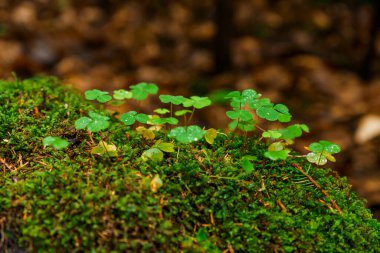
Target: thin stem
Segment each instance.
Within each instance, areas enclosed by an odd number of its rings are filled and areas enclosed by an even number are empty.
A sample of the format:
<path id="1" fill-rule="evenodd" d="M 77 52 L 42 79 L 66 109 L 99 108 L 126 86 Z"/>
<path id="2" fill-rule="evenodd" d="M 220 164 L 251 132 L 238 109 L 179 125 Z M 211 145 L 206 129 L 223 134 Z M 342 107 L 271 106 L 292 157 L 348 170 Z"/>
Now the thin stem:
<path id="1" fill-rule="evenodd" d="M 195 107 L 194 106 L 188 121 L 187 122 L 187 123 L 191 122 L 192 119 L 195 111 Z M 187 127 L 187 124 L 186 125 Z"/>

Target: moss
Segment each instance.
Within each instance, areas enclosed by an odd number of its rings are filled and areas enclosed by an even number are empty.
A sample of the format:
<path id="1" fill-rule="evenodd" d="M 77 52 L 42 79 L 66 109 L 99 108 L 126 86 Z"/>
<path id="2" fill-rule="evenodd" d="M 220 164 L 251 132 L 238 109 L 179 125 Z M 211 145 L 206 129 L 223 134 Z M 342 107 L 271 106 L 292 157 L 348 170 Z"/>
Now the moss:
<path id="1" fill-rule="evenodd" d="M 54 78 L 36 78 L 20 82 L 0 82 L 0 143 L 1 172 L 0 183 L 0 247 L 3 251 L 21 248 L 31 252 L 81 252 L 85 251 L 108 252 L 220 252 L 230 249 L 236 252 L 376 252 L 380 247 L 380 225 L 364 206 L 364 202 L 351 191 L 346 179 L 337 176 L 327 169 L 310 167 L 311 165 L 297 159 L 284 162 L 272 162 L 262 156 L 266 147 L 253 137 L 246 140 L 236 136 L 231 142 L 226 136 L 219 136 L 213 146 L 202 142 L 189 146 L 180 146 L 180 154 L 165 154 L 165 158 L 161 165 L 143 161 L 140 157 L 143 151 L 149 148 L 129 127 L 114 123 L 104 135 L 107 140 L 117 145 L 120 156 L 112 160 L 91 155 L 89 151 L 98 139 L 98 135 L 90 136 L 83 131 L 75 131 L 73 122 L 83 114 L 95 108 L 70 88 L 62 86 Z M 338 214 L 320 190 L 303 180 L 308 179 L 291 165 L 295 162 L 302 165 L 321 186 L 339 204 L 343 214 Z M 68 149 L 61 151 L 42 146 L 42 139 L 49 135 L 59 136 L 69 139 L 71 144 Z M 247 154 L 257 156 L 253 172 L 245 173 L 240 163 L 242 156 Z M 155 174 L 159 174 L 164 184 L 156 193 L 151 190 L 150 183 Z M 208 158 L 201 150 L 207 150 Z M 106 115 L 106 111 L 98 110 Z"/>

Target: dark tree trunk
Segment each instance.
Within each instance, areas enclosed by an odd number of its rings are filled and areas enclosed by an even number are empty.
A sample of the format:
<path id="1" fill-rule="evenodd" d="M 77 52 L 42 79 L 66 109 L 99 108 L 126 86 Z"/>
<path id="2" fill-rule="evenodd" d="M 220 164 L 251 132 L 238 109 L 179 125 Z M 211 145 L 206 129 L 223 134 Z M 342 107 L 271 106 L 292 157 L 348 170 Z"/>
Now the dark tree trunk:
<path id="1" fill-rule="evenodd" d="M 214 21 L 217 29 L 213 44 L 214 62 L 214 73 L 217 74 L 225 71 L 231 68 L 231 42 L 233 27 L 233 13 L 234 15 L 232 0 L 216 0 L 216 5 Z"/>

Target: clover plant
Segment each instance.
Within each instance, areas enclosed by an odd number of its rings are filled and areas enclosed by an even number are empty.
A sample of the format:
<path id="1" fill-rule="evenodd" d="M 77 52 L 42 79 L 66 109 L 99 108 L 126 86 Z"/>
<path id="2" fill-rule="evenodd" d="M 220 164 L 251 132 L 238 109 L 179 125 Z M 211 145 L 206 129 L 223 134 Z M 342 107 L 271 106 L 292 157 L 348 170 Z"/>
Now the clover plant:
<path id="1" fill-rule="evenodd" d="M 149 94 L 155 94 L 158 92 L 158 88 L 157 85 L 149 83 L 143 83 L 145 82 L 130 86 L 132 94 L 132 97 L 137 100 L 142 100 L 146 99 Z"/>
<path id="2" fill-rule="evenodd" d="M 328 141 L 322 140 L 321 141 L 310 144 L 306 149 L 310 151 L 311 151 L 306 157 L 309 162 L 314 163 L 318 165 L 323 165 L 327 163 L 327 161 L 336 162 L 335 158 L 333 154 L 339 153 L 341 149 L 338 145 Z"/>
<path id="3" fill-rule="evenodd" d="M 94 132 L 98 132 L 107 129 L 109 126 L 109 121 L 110 117 L 104 116 L 93 111 L 89 111 L 89 117 L 82 117 L 78 119 L 75 123 L 75 127 L 77 130 L 86 129 L 89 131 Z"/>
<path id="4" fill-rule="evenodd" d="M 178 142 L 187 144 L 198 141 L 202 139 L 206 132 L 205 130 L 204 130 L 200 127 L 196 125 L 191 125 L 193 126 L 181 127 L 177 127 L 173 129 L 169 132 L 168 137 L 173 138 L 175 138 Z"/>
<path id="5" fill-rule="evenodd" d="M 137 121 L 141 123 L 147 123 L 148 119 L 149 121 L 149 116 L 145 114 L 141 113 L 137 113 L 136 111 L 130 111 L 126 113 L 121 114 L 120 121 L 127 125 L 132 125 Z"/>
<path id="6" fill-rule="evenodd" d="M 43 145 L 46 146 L 51 146 L 55 148 L 56 149 L 61 150 L 67 148 L 69 146 L 69 142 L 68 141 L 63 139 L 59 137 L 49 136 L 48 136 L 43 139 Z"/>
<path id="7" fill-rule="evenodd" d="M 234 132 L 238 129 L 246 133 L 252 131 L 257 128 L 263 131 L 259 140 L 266 139 L 268 143 L 267 151 L 262 155 L 271 160 L 285 160 L 293 156 L 292 150 L 289 146 L 293 144 L 296 138 L 300 137 L 304 132 L 309 133 L 308 125 L 302 124 L 292 124 L 280 129 L 263 129 L 256 124 L 261 120 L 276 121 L 283 123 L 290 122 L 292 116 L 287 106 L 283 104 L 275 104 L 252 89 L 248 89 L 241 91 L 231 91 L 224 96 L 232 108 L 226 111 L 227 117 L 231 120 L 228 125 L 229 129 Z M 187 125 L 191 120 L 196 109 L 201 109 L 211 105 L 210 97 L 193 96 L 189 97 L 161 94 L 158 99 L 164 104 L 170 104 L 170 108 L 158 108 L 153 111 L 156 115 L 149 115 L 132 111 L 121 114 L 119 120 L 126 125 L 131 126 L 137 122 L 141 124 L 135 129 L 147 142 L 156 139 L 156 131 L 161 131 L 169 138 L 175 139 L 178 143 L 187 144 L 205 140 L 208 144 L 212 145 L 220 132 L 213 128 L 206 130 L 200 126 L 194 125 Z M 118 101 L 129 99 L 144 100 L 151 94 L 157 94 L 158 88 L 155 84 L 142 82 L 131 86 L 129 91 L 125 89 L 114 90 L 112 98 L 107 91 L 94 89 L 86 92 L 85 97 L 89 100 L 95 100 L 104 103 L 114 99 Z M 319 141 L 306 148 L 310 152 L 305 156 L 308 161 L 322 166 L 329 161 L 335 162 L 334 154 L 340 152 L 340 147 L 336 144 L 326 141 Z M 77 130 L 85 129 L 91 132 L 99 132 L 105 130 L 110 126 L 109 117 L 90 111 L 88 117 L 81 117 L 74 123 Z M 163 152 L 174 152 L 174 144 L 157 140 L 153 146 L 142 153 L 141 157 L 143 161 L 151 160 L 159 163 L 163 158 Z M 117 155 L 115 146 L 102 140 L 98 145 L 92 149 L 92 153 L 100 155 L 107 154 L 111 157 Z M 63 149 L 68 145 L 64 140 L 49 136 L 43 140 L 45 146 L 50 145 L 58 149 Z M 243 157 L 241 162 L 243 169 L 247 172 L 252 171 L 254 157 L 249 155 Z M 185 117 L 182 127 L 177 117 Z M 171 125 L 171 129 L 161 128 L 165 125 Z M 169 117 L 162 116 L 170 113 Z"/>
<path id="8" fill-rule="evenodd" d="M 93 89 L 93 90 L 86 91 L 85 94 L 86 99 L 91 100 L 96 100 L 101 103 L 105 103 L 111 100 L 112 98 L 109 94 L 109 92 L 103 91 L 101 91 L 97 89 Z"/>

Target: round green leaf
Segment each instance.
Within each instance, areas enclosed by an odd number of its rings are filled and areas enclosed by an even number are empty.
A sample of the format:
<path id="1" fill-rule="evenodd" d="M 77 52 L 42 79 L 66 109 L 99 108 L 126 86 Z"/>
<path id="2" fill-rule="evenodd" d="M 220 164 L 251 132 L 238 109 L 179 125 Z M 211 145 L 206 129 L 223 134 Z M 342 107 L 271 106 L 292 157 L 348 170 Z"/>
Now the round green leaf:
<path id="1" fill-rule="evenodd" d="M 107 129 L 109 126 L 109 122 L 105 120 L 97 119 L 96 119 L 92 121 L 87 125 L 87 129 L 92 132 L 98 132 Z"/>
<path id="2" fill-rule="evenodd" d="M 276 151 L 268 151 L 264 153 L 264 156 L 272 160 L 286 160 L 290 151 L 291 150 L 285 149 L 284 150 Z"/>
<path id="3" fill-rule="evenodd" d="M 141 158 L 144 160 L 142 161 L 152 160 L 154 162 L 158 163 L 162 161 L 163 159 L 163 153 L 160 149 L 156 148 L 151 148 L 143 152 Z"/>
<path id="4" fill-rule="evenodd" d="M 281 137 L 282 135 L 282 133 L 276 130 L 270 130 L 266 131 L 262 133 L 262 137 L 267 138 L 277 139 Z"/>
<path id="5" fill-rule="evenodd" d="M 307 154 L 307 156 L 306 157 L 309 162 L 314 163 L 318 165 L 325 165 L 327 163 L 327 159 L 326 156 L 325 156 L 320 153 L 315 153 L 314 152 Z"/>
<path id="6" fill-rule="evenodd" d="M 113 94 L 113 97 L 118 100 L 128 99 L 132 98 L 132 93 L 127 91 L 128 90 L 120 89 L 119 90 L 115 90 Z"/>
<path id="7" fill-rule="evenodd" d="M 156 145 L 154 146 L 165 152 L 175 152 L 174 148 L 174 144 L 172 143 L 167 143 L 161 142 Z"/>
<path id="8" fill-rule="evenodd" d="M 175 116 L 182 116 L 188 113 L 191 113 L 193 111 L 189 110 L 180 110 L 175 112 Z"/>
<path id="9" fill-rule="evenodd" d="M 138 113 L 134 111 L 131 111 L 127 113 L 123 113 L 120 117 L 120 121 L 127 125 L 131 125 L 135 123 L 136 119 L 135 120 L 135 115 Z"/>
<path id="10" fill-rule="evenodd" d="M 169 113 L 170 111 L 168 109 L 164 108 L 157 108 L 159 109 L 155 109 L 154 112 L 155 112 L 162 115 L 165 114 Z"/>
<path id="11" fill-rule="evenodd" d="M 100 120 L 105 120 L 105 121 L 109 120 L 109 117 L 105 116 L 104 116 L 93 111 L 90 111 L 89 114 L 90 117 L 95 120 L 95 119 Z"/>
<path id="12" fill-rule="evenodd" d="M 257 115 L 261 118 L 266 119 L 270 121 L 276 121 L 278 118 L 278 112 L 277 112 L 271 107 L 265 106 L 261 106 L 263 107 L 259 107 L 256 111 Z"/>
<path id="13" fill-rule="evenodd" d="M 67 148 L 69 146 L 69 142 L 66 140 L 62 139 L 59 137 L 48 136 L 43 139 L 43 145 L 46 146 L 50 146 L 54 147 L 54 148 L 59 150 Z"/>
<path id="14" fill-rule="evenodd" d="M 173 129 L 169 132 L 168 137 L 172 138 L 176 138 L 177 141 L 187 144 L 193 142 L 198 141 L 204 137 L 205 131 L 198 126 L 193 125 L 186 128 L 184 127 L 178 127 Z"/>
<path id="15" fill-rule="evenodd" d="M 193 96 L 189 98 L 191 99 L 187 99 L 182 103 L 184 107 L 189 107 L 191 106 L 197 109 L 200 109 L 205 107 L 211 105 L 211 100 L 207 97 L 206 97 Z"/>
<path id="16" fill-rule="evenodd" d="M 75 128 L 78 130 L 84 129 L 88 126 L 87 125 L 93 120 L 87 117 L 83 117 L 79 118 L 79 119 L 75 121 Z"/>
<path id="17" fill-rule="evenodd" d="M 236 111 L 227 111 L 226 114 L 229 118 L 235 120 L 233 119 L 238 119 L 239 117 L 239 113 Z"/>
<path id="18" fill-rule="evenodd" d="M 256 92 L 255 90 L 251 89 L 247 89 L 242 92 L 242 99 L 243 105 L 248 102 L 256 100 L 258 97 L 259 99 L 261 95 Z"/>
<path id="19" fill-rule="evenodd" d="M 97 97 L 97 101 L 103 103 L 105 103 L 113 99 L 112 98 L 110 95 L 101 95 Z"/>
<path id="20" fill-rule="evenodd" d="M 107 95 L 109 93 L 107 92 L 96 89 L 92 89 L 94 90 L 89 90 L 85 92 L 85 96 L 87 100 L 96 100 L 99 96 L 103 95 Z"/>
<path id="21" fill-rule="evenodd" d="M 141 113 L 140 113 L 136 115 L 135 118 L 138 122 L 146 124 L 149 119 L 149 116 L 145 114 Z"/>
<path id="22" fill-rule="evenodd" d="M 157 85 L 149 83 L 141 83 L 134 85 L 130 86 L 132 94 L 132 97 L 137 100 L 142 100 L 146 99 L 149 94 L 155 94 L 158 92 L 158 88 Z"/>
<path id="23" fill-rule="evenodd" d="M 186 101 L 186 98 L 182 96 L 163 95 L 160 95 L 159 98 L 161 102 L 166 103 L 171 103 L 177 105 L 181 104 Z"/>

